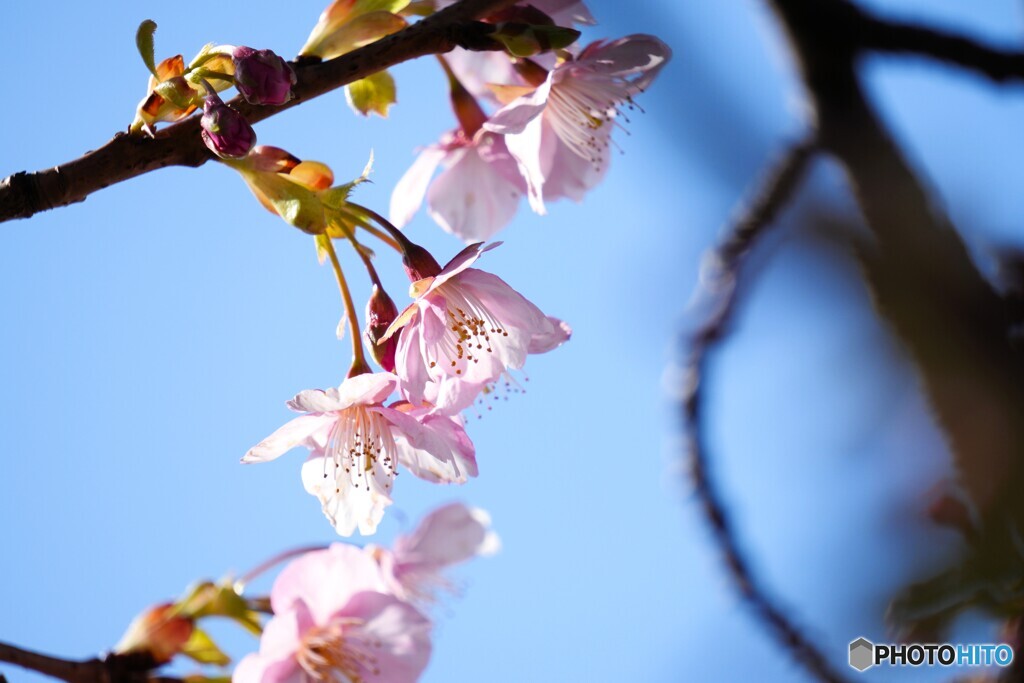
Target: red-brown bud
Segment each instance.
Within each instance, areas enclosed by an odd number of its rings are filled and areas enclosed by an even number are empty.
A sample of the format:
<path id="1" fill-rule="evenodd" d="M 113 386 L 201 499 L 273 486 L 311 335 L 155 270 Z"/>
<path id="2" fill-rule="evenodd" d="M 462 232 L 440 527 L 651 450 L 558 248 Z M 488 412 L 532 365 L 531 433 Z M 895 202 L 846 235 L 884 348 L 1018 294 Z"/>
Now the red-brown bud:
<path id="1" fill-rule="evenodd" d="M 394 302 L 384 290 L 375 284 L 372 289 L 371 295 L 366 305 L 366 326 L 364 330 L 364 335 L 369 345 L 370 352 L 376 362 L 387 372 L 393 372 L 395 368 L 395 358 L 398 336 L 394 335 L 382 343 L 379 343 L 381 338 L 398 316 L 398 310 Z"/>

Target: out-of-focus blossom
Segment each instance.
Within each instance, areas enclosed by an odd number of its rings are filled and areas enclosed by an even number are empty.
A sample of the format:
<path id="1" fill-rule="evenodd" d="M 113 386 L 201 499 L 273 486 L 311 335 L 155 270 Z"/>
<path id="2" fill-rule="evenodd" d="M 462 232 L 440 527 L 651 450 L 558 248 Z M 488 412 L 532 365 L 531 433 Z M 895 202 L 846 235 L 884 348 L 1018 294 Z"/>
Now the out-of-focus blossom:
<path id="1" fill-rule="evenodd" d="M 282 105 L 291 99 L 292 95 L 291 87 L 296 83 L 296 75 L 286 61 L 270 50 L 257 50 L 239 45 L 232 53 L 235 69 L 235 84 L 240 94 L 250 103 L 264 105 Z"/>
<path id="2" fill-rule="evenodd" d="M 402 227 L 412 219 L 426 197 L 429 215 L 445 230 L 468 242 L 482 241 L 490 238 L 511 221 L 526 187 L 517 165 L 500 136 L 481 130 L 471 137 L 458 130 L 445 135 L 439 143 L 423 149 L 417 159 L 396 185 L 391 197 L 390 218 L 395 225 Z M 435 181 L 430 182 L 438 166 L 445 168 Z"/>
<path id="3" fill-rule="evenodd" d="M 192 619 L 182 615 L 176 603 L 165 603 L 151 608 L 136 617 L 131 623 L 113 651 L 120 654 L 144 653 L 152 657 L 156 664 L 163 664 L 168 662 L 176 655 L 182 652 L 193 633 L 195 627 Z"/>
<path id="4" fill-rule="evenodd" d="M 484 251 L 497 245 L 474 244 L 463 250 L 436 275 L 413 283 L 411 292 L 417 299 L 395 321 L 386 337 L 401 330 L 396 357 L 396 371 L 401 379 L 402 391 L 415 406 L 430 401 L 438 412 L 451 414 L 470 406 L 479 393 L 509 370 L 522 368 L 529 353 L 551 350 L 569 338 L 568 326 L 543 314 L 539 309 L 495 275 L 470 267 Z"/>
<path id="5" fill-rule="evenodd" d="M 426 667 L 431 651 L 430 620 L 409 603 L 390 593 L 379 567 L 369 555 L 354 546 L 335 544 L 328 549 L 306 553 L 288 565 L 275 580 L 270 596 L 274 617 L 266 624 L 257 653 L 246 656 L 234 670 L 234 683 L 278 683 L 306 681 L 345 681 L 349 683 L 414 683 Z"/>
<path id="6" fill-rule="evenodd" d="M 671 49 L 656 37 L 645 35 L 634 35 L 610 42 L 596 42 L 586 48 L 574 59 L 561 63 L 549 72 L 546 79 L 533 90 L 516 98 L 492 116 L 484 128 L 505 136 L 506 143 L 527 182 L 531 206 L 539 213 L 545 213 L 544 201 L 566 197 L 578 201 L 604 177 L 609 163 L 608 151 L 612 130 L 623 107 L 633 108 L 633 97 L 646 88 L 671 57 Z"/>
<path id="7" fill-rule="evenodd" d="M 437 589 L 452 589 L 444 574 L 448 567 L 464 562 L 476 556 L 494 554 L 501 546 L 496 533 L 490 529 L 490 517 L 483 509 L 467 507 L 459 502 L 437 508 L 424 518 L 412 534 L 399 537 L 390 550 L 373 546 L 366 548 L 380 563 L 393 593 L 405 599 L 426 602 L 435 601 Z"/>
<path id="8" fill-rule="evenodd" d="M 256 141 L 256 132 L 241 113 L 224 103 L 218 95 L 211 89 L 207 94 L 204 106 L 204 113 L 200 120 L 202 138 L 207 147 L 219 157 L 227 159 L 239 159 L 245 157 L 254 148 Z"/>
<path id="9" fill-rule="evenodd" d="M 303 446 L 313 451 L 301 470 L 305 489 L 317 497 L 325 514 L 340 535 L 349 536 L 358 529 L 364 536 L 374 533 L 391 499 L 390 495 L 399 462 L 415 475 L 432 481 L 463 483 L 468 475 L 459 468 L 455 448 L 461 444 L 452 441 L 448 432 L 397 409 L 386 407 L 382 403 L 396 390 L 397 378 L 390 373 L 360 374 L 345 380 L 338 389 L 303 391 L 287 403 L 290 409 L 305 414 L 289 422 L 245 454 L 242 463 L 267 462 L 296 447 Z"/>

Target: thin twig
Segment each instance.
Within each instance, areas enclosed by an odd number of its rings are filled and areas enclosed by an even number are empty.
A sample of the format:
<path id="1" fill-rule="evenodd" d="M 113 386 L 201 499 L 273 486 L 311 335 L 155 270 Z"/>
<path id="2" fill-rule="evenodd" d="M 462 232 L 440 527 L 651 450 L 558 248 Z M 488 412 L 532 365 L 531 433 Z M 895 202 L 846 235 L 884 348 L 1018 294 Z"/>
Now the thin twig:
<path id="1" fill-rule="evenodd" d="M 714 271 L 703 294 L 711 299 L 712 311 L 702 326 L 689 340 L 689 354 L 686 378 L 688 390 L 683 400 L 684 425 L 687 431 L 689 463 L 696 495 L 736 587 L 758 616 L 795 658 L 820 680 L 834 682 L 845 680 L 758 583 L 736 539 L 725 504 L 710 474 L 710 458 L 705 439 L 703 413 L 705 380 L 709 355 L 727 334 L 737 300 L 738 277 L 745 258 L 757 240 L 775 220 L 780 211 L 785 207 L 804 174 L 816 148 L 813 140 L 806 140 L 791 147 L 768 173 L 756 195 L 713 253 L 711 264 Z"/>
<path id="2" fill-rule="evenodd" d="M 39 212 L 82 201 L 93 192 L 154 170 L 174 165 L 198 167 L 212 158 L 199 136 L 199 117 L 192 117 L 159 131 L 155 138 L 120 133 L 100 148 L 72 161 L 33 173 L 19 172 L 0 181 L 0 222 L 16 218 L 27 218 Z M 473 21 L 513 4 L 517 0 L 462 0 L 405 29 L 352 52 L 322 63 L 292 63 L 298 79 L 293 89 L 294 99 L 280 107 L 252 105 L 237 97 L 230 103 L 250 121 L 254 123 L 364 77 L 403 62 L 430 54 L 448 52 L 459 45 L 488 50 L 491 43 Z"/>
<path id="3" fill-rule="evenodd" d="M 151 683 L 156 680 L 165 683 L 180 683 L 180 679 L 161 677 L 151 677 L 151 673 L 157 664 L 148 654 L 109 654 L 103 657 L 86 660 L 72 660 L 46 655 L 0 641 L 0 662 L 5 662 L 71 683 Z M 0 683 L 4 678 L 0 674 Z"/>

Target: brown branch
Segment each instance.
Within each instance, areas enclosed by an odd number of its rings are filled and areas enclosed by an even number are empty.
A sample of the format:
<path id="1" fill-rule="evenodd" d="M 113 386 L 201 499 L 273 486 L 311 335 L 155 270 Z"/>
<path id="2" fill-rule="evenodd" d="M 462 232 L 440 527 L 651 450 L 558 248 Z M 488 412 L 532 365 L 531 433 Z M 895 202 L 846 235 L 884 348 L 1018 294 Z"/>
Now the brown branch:
<path id="1" fill-rule="evenodd" d="M 16 218 L 27 218 L 39 212 L 83 201 L 93 192 L 151 171 L 170 166 L 199 166 L 213 158 L 200 139 L 198 116 L 162 129 L 153 140 L 143 136 L 120 133 L 100 148 L 72 161 L 33 173 L 19 172 L 0 181 L 0 222 Z M 230 103 L 254 123 L 371 74 L 403 62 L 430 54 L 447 52 L 458 46 L 486 48 L 488 41 L 482 39 L 478 27 L 471 22 L 513 4 L 518 0 L 463 0 L 401 31 L 352 52 L 322 63 L 292 63 L 299 80 L 293 89 L 296 98 L 281 107 L 251 105 L 237 97 Z"/>
<path id="2" fill-rule="evenodd" d="M 148 655 L 128 654 L 124 655 L 110 654 L 104 657 L 85 660 L 70 660 L 42 654 L 0 641 L 0 662 L 5 662 L 71 683 L 180 683 L 179 679 L 160 677 L 151 677 L 150 672 L 156 667 L 156 663 Z"/>
<path id="3" fill-rule="evenodd" d="M 863 48 L 881 52 L 901 54 L 914 54 L 930 58 L 975 72 L 997 83 L 1024 80 L 1024 53 L 1002 51 L 986 46 L 966 37 L 924 27 L 876 18 L 850 4 L 840 10 L 845 14 L 848 30 L 857 34 L 859 43 Z"/>
<path id="4" fill-rule="evenodd" d="M 703 413 L 704 391 L 709 356 L 728 332 L 737 301 L 739 274 L 749 252 L 756 242 L 772 224 L 790 199 L 806 170 L 815 150 L 815 142 L 807 140 L 793 146 L 771 169 L 761 184 L 758 192 L 712 254 L 713 273 L 705 280 L 707 289 L 701 293 L 711 299 L 711 313 L 697 332 L 690 338 L 686 380 L 688 390 L 683 400 L 683 417 L 688 439 L 689 464 L 696 495 L 736 587 L 758 617 L 803 666 L 819 680 L 833 682 L 845 680 L 758 583 L 736 539 L 725 503 L 715 485 L 710 470 L 710 458 L 705 441 Z"/>

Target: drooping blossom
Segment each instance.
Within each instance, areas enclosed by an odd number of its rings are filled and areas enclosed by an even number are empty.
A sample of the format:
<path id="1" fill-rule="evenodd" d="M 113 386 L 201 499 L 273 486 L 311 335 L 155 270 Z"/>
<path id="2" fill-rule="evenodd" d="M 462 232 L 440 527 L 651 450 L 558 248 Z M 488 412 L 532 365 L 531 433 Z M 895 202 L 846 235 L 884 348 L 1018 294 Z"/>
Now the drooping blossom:
<path id="1" fill-rule="evenodd" d="M 233 674 L 233 683 L 300 683 L 304 681 L 333 681 L 351 683 L 414 683 L 429 662 L 431 621 L 408 602 L 390 593 L 380 568 L 369 555 L 354 546 L 335 544 L 327 549 L 306 553 L 286 566 L 274 583 L 270 598 L 274 616 L 265 626 L 258 651 L 240 661 Z"/>
<path id="2" fill-rule="evenodd" d="M 303 391 L 287 403 L 290 409 L 305 414 L 290 421 L 245 454 L 242 463 L 267 462 L 296 447 L 303 446 L 312 451 L 302 470 L 302 480 L 306 490 L 317 497 L 327 518 L 341 535 L 348 536 L 357 530 L 364 535 L 373 534 L 391 500 L 390 495 L 399 462 L 418 477 L 432 481 L 462 483 L 470 475 L 459 466 L 468 437 L 460 429 L 454 434 L 450 426 L 419 419 L 401 410 L 384 406 L 383 402 L 396 390 L 397 378 L 391 373 L 360 374 L 347 379 L 336 389 Z"/>
<path id="3" fill-rule="evenodd" d="M 437 589 L 452 589 L 451 584 L 442 573 L 449 567 L 466 561 L 476 556 L 494 554 L 500 547 L 500 539 L 490 528 L 490 518 L 486 511 L 478 508 L 470 508 L 460 503 L 453 503 L 438 508 L 425 517 L 412 534 L 398 537 L 390 550 L 368 545 L 367 550 L 380 564 L 392 592 L 404 599 L 432 603 Z"/>
<path id="4" fill-rule="evenodd" d="M 623 108 L 633 108 L 633 98 L 647 87 L 671 57 L 671 49 L 656 37 L 645 35 L 633 35 L 614 41 L 592 43 L 575 58 L 562 63 L 548 72 L 546 79 L 533 90 L 516 98 L 492 116 L 484 128 L 505 136 L 506 143 L 527 182 L 531 206 L 539 213 L 545 213 L 545 201 L 566 197 L 578 201 L 603 178 L 608 168 L 611 133 Z"/>
<path id="5" fill-rule="evenodd" d="M 497 245 L 474 244 L 463 250 L 435 275 L 413 283 L 412 292 L 416 299 L 395 321 L 385 338 L 401 330 L 396 355 L 396 371 L 400 378 L 403 393 L 416 406 L 428 401 L 440 412 L 451 414 L 470 406 L 479 393 L 509 370 L 522 368 L 529 353 L 538 353 L 553 349 L 569 338 L 570 331 L 564 323 L 546 316 L 533 304 L 495 275 L 471 267 L 483 252 Z"/>
<path id="6" fill-rule="evenodd" d="M 231 51 L 235 69 L 234 82 L 239 92 L 249 103 L 264 105 L 282 105 L 292 98 L 291 88 L 296 82 L 296 74 L 287 62 L 271 50 L 257 50 L 244 46 L 240 46 Z"/>
<path id="7" fill-rule="evenodd" d="M 426 197 L 429 215 L 445 230 L 468 242 L 482 241 L 490 238 L 512 220 L 526 186 L 515 162 L 501 137 L 481 129 L 471 137 L 458 130 L 445 135 L 439 143 L 423 149 L 417 159 L 396 185 L 392 194 L 390 208 L 390 220 L 399 227 L 406 225 L 419 209 Z M 431 183 L 431 179 L 439 165 L 445 170 Z"/>

